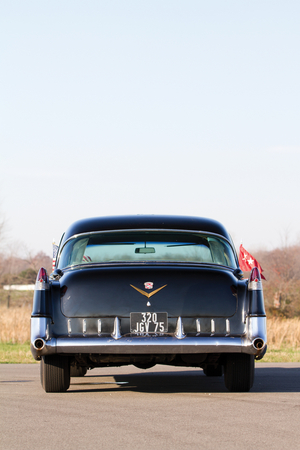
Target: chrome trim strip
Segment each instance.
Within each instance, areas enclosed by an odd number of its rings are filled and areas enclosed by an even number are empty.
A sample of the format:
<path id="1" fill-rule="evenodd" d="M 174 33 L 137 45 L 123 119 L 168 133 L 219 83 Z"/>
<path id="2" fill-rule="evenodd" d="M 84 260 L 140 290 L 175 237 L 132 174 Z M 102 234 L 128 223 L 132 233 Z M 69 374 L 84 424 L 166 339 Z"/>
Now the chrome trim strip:
<path id="1" fill-rule="evenodd" d="M 72 330 L 71 323 L 71 319 L 68 319 L 68 334 L 71 335 Z"/>
<path id="2" fill-rule="evenodd" d="M 181 317 L 178 317 L 176 327 L 175 333 L 175 337 L 178 339 L 184 339 L 186 336 L 184 332 L 183 322 Z"/>
<path id="3" fill-rule="evenodd" d="M 251 281 L 253 282 L 249 282 L 248 286 L 248 290 L 255 291 L 255 290 L 259 291 L 263 290 L 262 282 L 260 281 Z"/>
<path id="4" fill-rule="evenodd" d="M 50 336 L 50 321 L 47 321 L 46 329 L 45 334 L 45 339 L 48 340 L 49 340 Z"/>
<path id="5" fill-rule="evenodd" d="M 49 283 L 37 281 L 35 284 L 35 290 L 39 291 L 40 290 L 49 290 L 50 286 Z"/>
<path id="6" fill-rule="evenodd" d="M 201 331 L 201 326 L 200 319 L 196 319 L 196 323 L 197 333 L 199 333 L 200 335 Z"/>
<path id="7" fill-rule="evenodd" d="M 85 335 L 87 330 L 87 326 L 86 319 L 83 319 L 82 327 L 83 329 L 83 335 Z"/>
<path id="8" fill-rule="evenodd" d="M 226 334 L 227 336 L 230 335 L 230 323 L 229 319 L 226 319 Z"/>
<path id="9" fill-rule="evenodd" d="M 98 334 L 100 337 L 101 333 L 101 319 L 98 319 Z"/>
<path id="10" fill-rule="evenodd" d="M 214 319 L 211 319 L 211 334 L 212 336 L 215 332 L 215 323 Z"/>
<path id="11" fill-rule="evenodd" d="M 117 317 L 116 316 L 114 322 L 114 326 L 113 333 L 111 335 L 113 339 L 117 340 L 121 338 L 122 337 L 121 332 L 121 322 L 119 318 Z"/>
<path id="12" fill-rule="evenodd" d="M 142 232 L 144 231 L 149 232 L 153 231 L 154 232 L 169 232 L 178 233 L 176 232 L 184 233 L 188 232 L 198 234 L 204 234 L 213 236 L 217 236 L 223 239 L 229 243 L 232 248 L 232 242 L 224 236 L 217 233 L 210 232 L 203 230 L 180 229 L 156 228 L 132 228 L 130 229 L 118 229 L 102 230 L 94 231 L 79 233 L 70 237 L 64 242 L 63 246 L 72 239 L 76 238 L 80 236 L 85 236 L 95 234 L 106 234 L 113 233 L 136 232 Z"/>
<path id="13" fill-rule="evenodd" d="M 200 262 L 196 263 L 194 262 L 172 261 L 147 261 L 147 266 L 152 267 L 162 266 L 189 267 L 221 269 L 225 270 L 229 270 L 233 272 L 235 269 L 231 267 L 213 263 L 204 263 Z M 125 267 L 141 266 L 145 267 L 145 261 L 119 261 L 117 262 L 104 262 L 94 263 L 96 262 L 88 263 L 82 263 L 65 267 L 63 268 L 64 272 L 71 271 L 85 267 L 91 268 L 98 267 L 96 268 L 107 267 L 112 267 L 127 266 Z"/>

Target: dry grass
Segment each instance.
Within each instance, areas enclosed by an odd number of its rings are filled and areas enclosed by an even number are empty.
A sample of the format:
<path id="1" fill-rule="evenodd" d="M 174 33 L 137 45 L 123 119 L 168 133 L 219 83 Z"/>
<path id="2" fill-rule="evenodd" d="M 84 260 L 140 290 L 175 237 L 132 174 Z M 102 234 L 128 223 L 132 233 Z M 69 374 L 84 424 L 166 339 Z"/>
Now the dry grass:
<path id="1" fill-rule="evenodd" d="M 300 349 L 300 318 L 286 319 L 274 318 L 270 318 L 267 322 L 267 331 L 268 349 L 272 349 L 277 350 L 283 347 L 295 349 Z"/>
<path id="2" fill-rule="evenodd" d="M 4 343 L 23 344 L 30 341 L 30 323 L 31 305 L 25 304 L 18 307 L 12 307 L 8 309 L 5 305 L 0 305 L 0 342 Z M 300 318 L 289 319 L 269 318 L 267 322 L 268 344 L 268 350 L 278 350 L 281 348 L 285 348 L 300 349 Z"/>
<path id="3" fill-rule="evenodd" d="M 31 306 L 25 305 L 18 307 L 14 307 L 8 308 L 2 304 L 0 307 L 0 342 L 3 343 L 22 344 L 30 341 L 30 326 Z"/>

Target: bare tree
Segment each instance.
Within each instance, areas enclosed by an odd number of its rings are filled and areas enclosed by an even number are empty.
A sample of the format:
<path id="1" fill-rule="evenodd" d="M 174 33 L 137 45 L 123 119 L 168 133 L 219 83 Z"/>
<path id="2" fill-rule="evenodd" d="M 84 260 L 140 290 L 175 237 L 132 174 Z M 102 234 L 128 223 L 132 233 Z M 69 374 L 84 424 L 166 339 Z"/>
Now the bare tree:
<path id="1" fill-rule="evenodd" d="M 30 252 L 28 252 L 26 258 L 23 260 L 28 264 L 28 268 L 29 267 L 37 272 L 40 268 L 40 267 L 44 267 L 48 272 L 48 273 L 52 271 L 52 262 L 51 258 L 42 251 L 40 251 L 34 255 Z"/>
<path id="2" fill-rule="evenodd" d="M 267 308 L 270 313 L 274 313 L 291 317 L 295 315 L 300 315 L 300 246 L 296 245 L 288 246 L 286 242 L 283 247 L 275 249 L 271 251 L 260 252 L 257 257 L 265 271 L 264 272 L 267 280 L 264 284 L 265 299 Z"/>

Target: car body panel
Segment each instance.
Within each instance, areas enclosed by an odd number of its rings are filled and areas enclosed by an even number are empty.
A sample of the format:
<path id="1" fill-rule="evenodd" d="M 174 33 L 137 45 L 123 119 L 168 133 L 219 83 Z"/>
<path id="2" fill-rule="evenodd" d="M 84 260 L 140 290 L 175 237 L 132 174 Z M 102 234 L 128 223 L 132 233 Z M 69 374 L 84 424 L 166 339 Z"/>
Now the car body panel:
<path id="1" fill-rule="evenodd" d="M 231 286 L 237 287 L 237 280 L 230 271 L 223 271 L 218 269 L 181 267 L 157 267 L 153 268 L 134 266 L 129 268 L 118 267 L 86 268 L 75 271 L 67 271 L 60 280 L 61 284 L 66 291 L 61 300 L 61 311 L 67 317 L 107 317 L 115 315 L 129 317 L 131 312 L 146 311 L 156 312 L 167 311 L 170 317 L 231 317 L 237 312 L 237 295 L 233 294 Z M 149 280 L 154 283 L 154 290 L 145 290 L 144 283 Z M 149 295 L 158 288 L 165 287 L 149 298 L 137 291 L 134 287 Z"/>

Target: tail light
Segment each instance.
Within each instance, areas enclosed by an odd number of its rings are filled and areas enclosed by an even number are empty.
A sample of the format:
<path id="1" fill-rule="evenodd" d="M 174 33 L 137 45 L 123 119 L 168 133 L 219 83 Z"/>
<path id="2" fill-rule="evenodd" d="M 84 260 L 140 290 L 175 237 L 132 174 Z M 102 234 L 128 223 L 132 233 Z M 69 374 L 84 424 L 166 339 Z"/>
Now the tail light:
<path id="1" fill-rule="evenodd" d="M 49 289 L 48 281 L 48 277 L 47 272 L 45 268 L 41 267 L 39 270 L 36 281 L 36 289 L 39 290 Z"/>
<path id="2" fill-rule="evenodd" d="M 262 285 L 260 273 L 258 268 L 256 267 L 254 267 L 251 272 L 249 279 L 248 288 L 248 290 L 262 290 Z"/>

